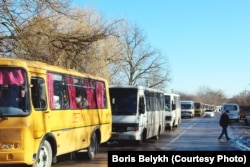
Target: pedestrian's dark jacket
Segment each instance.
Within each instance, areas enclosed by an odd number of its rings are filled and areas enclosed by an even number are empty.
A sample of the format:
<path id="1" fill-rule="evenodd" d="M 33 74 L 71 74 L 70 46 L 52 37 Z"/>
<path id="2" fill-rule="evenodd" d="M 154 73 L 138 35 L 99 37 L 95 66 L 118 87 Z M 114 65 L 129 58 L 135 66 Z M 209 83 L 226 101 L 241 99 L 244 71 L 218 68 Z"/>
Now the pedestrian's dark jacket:
<path id="1" fill-rule="evenodd" d="M 225 112 L 221 115 L 220 120 L 220 126 L 225 127 L 227 127 L 230 123 L 229 117 L 227 113 Z"/>

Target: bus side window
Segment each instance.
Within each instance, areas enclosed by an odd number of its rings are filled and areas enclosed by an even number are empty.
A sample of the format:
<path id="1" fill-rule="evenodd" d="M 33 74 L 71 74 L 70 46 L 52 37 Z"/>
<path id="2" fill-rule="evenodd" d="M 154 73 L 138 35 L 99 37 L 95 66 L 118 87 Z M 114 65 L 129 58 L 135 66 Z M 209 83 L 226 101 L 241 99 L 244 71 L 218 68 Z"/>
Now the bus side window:
<path id="1" fill-rule="evenodd" d="M 55 80 L 54 83 L 54 97 L 53 95 L 54 101 L 54 105 L 55 109 L 62 109 L 63 107 L 63 93 L 62 82 L 60 81 Z"/>
<path id="2" fill-rule="evenodd" d="M 32 78 L 31 81 L 32 86 L 31 89 L 32 101 L 34 108 L 38 110 L 41 109 L 45 109 L 46 107 L 47 102 L 46 101 L 45 84 L 44 80 L 41 78 Z"/>
<path id="3" fill-rule="evenodd" d="M 65 80 L 65 75 L 58 74 L 54 73 L 47 73 L 48 92 L 49 100 L 49 104 L 51 109 L 69 109 L 69 100 L 66 81 Z"/>
<path id="4" fill-rule="evenodd" d="M 76 88 L 76 100 L 77 108 L 83 109 L 81 108 L 87 108 L 88 104 L 87 103 L 86 95 L 82 85 L 80 85 L 80 86 Z"/>
<path id="5" fill-rule="evenodd" d="M 3 86 L 5 85 L 0 85 L 0 106 L 2 107 L 6 107 L 7 105 L 8 91 L 9 90 L 5 87 Z"/>

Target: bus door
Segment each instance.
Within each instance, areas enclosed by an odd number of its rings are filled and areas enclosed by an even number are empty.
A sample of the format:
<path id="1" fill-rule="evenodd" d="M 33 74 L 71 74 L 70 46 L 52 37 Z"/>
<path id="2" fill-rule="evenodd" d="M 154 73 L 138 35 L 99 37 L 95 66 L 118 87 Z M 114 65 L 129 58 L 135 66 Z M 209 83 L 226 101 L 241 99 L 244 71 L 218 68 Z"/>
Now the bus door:
<path id="1" fill-rule="evenodd" d="M 43 136 L 45 132 L 47 132 L 51 129 L 47 126 L 50 125 L 47 123 L 49 118 L 49 114 L 47 106 L 46 94 L 45 81 L 43 78 L 44 77 L 32 77 L 31 80 L 31 95 L 32 103 L 34 110 L 32 114 L 33 116 L 34 130 L 34 134 L 35 138 L 39 138 Z"/>
<path id="2" fill-rule="evenodd" d="M 139 97 L 139 110 L 138 108 L 139 112 L 139 126 L 141 126 L 143 128 L 147 126 L 147 122 L 146 124 L 147 120 L 147 113 L 145 113 L 146 109 L 145 106 L 146 108 L 145 104 L 145 100 L 144 97 Z"/>

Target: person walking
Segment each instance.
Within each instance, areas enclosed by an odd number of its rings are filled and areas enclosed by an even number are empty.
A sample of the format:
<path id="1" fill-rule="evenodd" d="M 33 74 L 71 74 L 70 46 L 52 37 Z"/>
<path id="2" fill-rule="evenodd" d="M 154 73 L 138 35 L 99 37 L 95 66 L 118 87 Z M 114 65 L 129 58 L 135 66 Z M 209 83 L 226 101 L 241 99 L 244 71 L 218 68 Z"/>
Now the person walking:
<path id="1" fill-rule="evenodd" d="M 221 115 L 220 120 L 220 125 L 222 128 L 221 134 L 220 135 L 218 139 L 220 141 L 223 135 L 225 135 L 225 136 L 228 142 L 230 139 L 228 136 L 227 129 L 228 125 L 230 125 L 230 122 L 228 114 L 230 112 L 227 110 Z"/>

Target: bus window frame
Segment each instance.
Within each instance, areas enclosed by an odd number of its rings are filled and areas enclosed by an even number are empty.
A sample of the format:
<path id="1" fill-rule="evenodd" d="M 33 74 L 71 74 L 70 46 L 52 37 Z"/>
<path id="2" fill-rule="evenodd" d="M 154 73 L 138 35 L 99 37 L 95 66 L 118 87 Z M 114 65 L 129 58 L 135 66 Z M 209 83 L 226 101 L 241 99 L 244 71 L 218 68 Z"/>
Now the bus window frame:
<path id="1" fill-rule="evenodd" d="M 47 110 L 47 103 L 48 105 L 47 101 L 45 81 L 42 77 L 39 77 L 35 76 L 37 77 L 32 76 L 31 79 L 31 98 L 32 104 L 35 110 L 38 111 L 43 110 Z M 38 101 L 39 101 L 35 106 L 34 102 L 36 100 L 32 100 L 35 99 Z M 37 80 L 36 85 L 35 84 L 32 80 Z M 37 91 L 35 92 L 34 93 L 37 93 L 37 95 L 33 94 L 33 90 L 34 91 Z M 36 107 L 36 105 L 41 106 L 45 106 L 43 107 Z"/>

